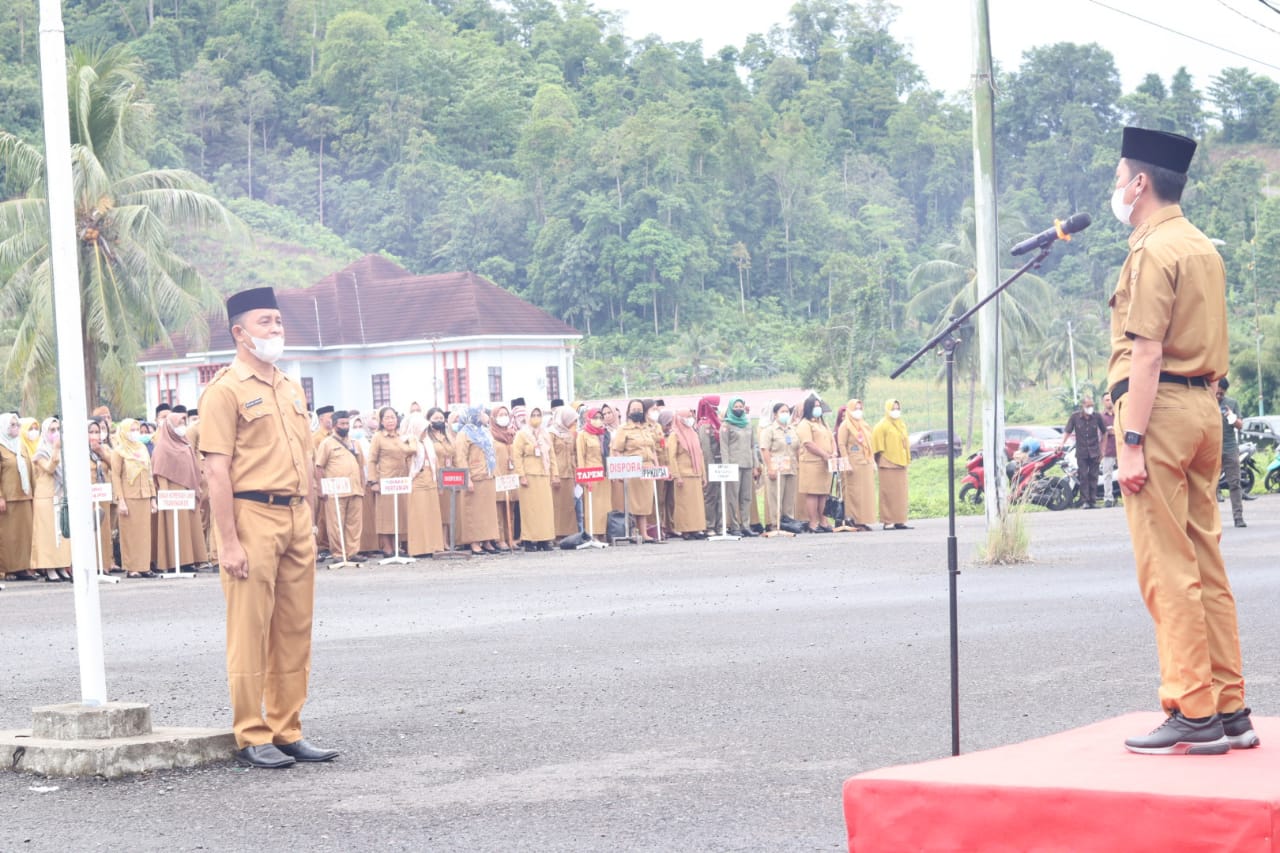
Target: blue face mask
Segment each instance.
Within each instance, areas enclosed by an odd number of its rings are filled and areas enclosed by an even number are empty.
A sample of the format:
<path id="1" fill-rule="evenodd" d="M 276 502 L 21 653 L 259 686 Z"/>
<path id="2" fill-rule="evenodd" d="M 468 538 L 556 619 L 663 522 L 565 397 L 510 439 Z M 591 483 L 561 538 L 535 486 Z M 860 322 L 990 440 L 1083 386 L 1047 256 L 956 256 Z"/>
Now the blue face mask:
<path id="1" fill-rule="evenodd" d="M 790 413 L 780 413 L 778 416 L 778 422 L 784 426 L 790 423 L 791 417 Z"/>
<path id="2" fill-rule="evenodd" d="M 145 445 L 150 444 L 152 439 L 152 434 L 141 434 L 139 437 L 139 442 Z"/>
<path id="3" fill-rule="evenodd" d="M 365 439 L 365 429 L 356 427 L 350 430 L 349 435 L 351 439 L 357 441 Z"/>
<path id="4" fill-rule="evenodd" d="M 812 416 L 815 418 L 821 418 L 823 414 L 823 409 L 819 406 L 815 406 L 812 410 Z"/>
<path id="5" fill-rule="evenodd" d="M 461 431 L 463 424 L 460 422 L 455 422 L 452 426 L 454 432 L 456 433 Z"/>

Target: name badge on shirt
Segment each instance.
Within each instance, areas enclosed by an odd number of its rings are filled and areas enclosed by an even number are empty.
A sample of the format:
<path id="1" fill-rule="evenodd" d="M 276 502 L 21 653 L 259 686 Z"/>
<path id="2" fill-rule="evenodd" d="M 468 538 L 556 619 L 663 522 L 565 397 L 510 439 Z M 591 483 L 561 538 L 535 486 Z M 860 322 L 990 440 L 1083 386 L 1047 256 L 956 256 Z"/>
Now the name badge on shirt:
<path id="1" fill-rule="evenodd" d="M 540 457 L 542 456 L 541 449 L 539 448 L 535 448 L 535 457 Z"/>
<path id="2" fill-rule="evenodd" d="M 295 399 L 294 401 L 295 411 L 299 414 L 305 415 L 306 410 L 301 400 Z"/>
<path id="3" fill-rule="evenodd" d="M 250 409 L 263 403 L 263 398 L 259 397 L 252 400 L 248 401 L 243 404 L 245 409 Z"/>

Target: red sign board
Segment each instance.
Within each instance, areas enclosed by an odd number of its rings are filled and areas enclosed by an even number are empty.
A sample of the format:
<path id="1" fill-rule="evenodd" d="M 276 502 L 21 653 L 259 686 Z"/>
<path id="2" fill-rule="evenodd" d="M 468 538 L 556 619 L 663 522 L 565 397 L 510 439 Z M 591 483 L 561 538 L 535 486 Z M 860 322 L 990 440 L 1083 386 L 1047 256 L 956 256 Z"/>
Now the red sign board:
<path id="1" fill-rule="evenodd" d="M 602 467 L 589 467 L 585 468 L 575 468 L 575 478 L 577 483 L 586 484 L 601 481 L 605 479 L 605 469 Z"/>
<path id="2" fill-rule="evenodd" d="M 448 489 L 462 489 L 467 487 L 468 477 L 468 469 L 462 468 L 445 468 L 440 470 L 440 487 Z"/>

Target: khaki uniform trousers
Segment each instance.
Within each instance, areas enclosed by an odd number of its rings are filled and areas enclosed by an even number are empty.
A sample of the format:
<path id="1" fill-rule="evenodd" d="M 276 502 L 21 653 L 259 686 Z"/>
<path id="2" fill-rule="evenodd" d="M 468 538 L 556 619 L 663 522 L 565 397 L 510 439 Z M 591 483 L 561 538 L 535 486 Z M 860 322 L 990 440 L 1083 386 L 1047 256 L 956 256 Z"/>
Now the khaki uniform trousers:
<path id="1" fill-rule="evenodd" d="M 363 497 L 359 495 L 346 495 L 337 498 L 341 503 L 341 524 L 338 518 L 338 510 L 333 496 L 323 496 L 324 512 L 320 514 L 326 521 L 326 528 L 329 533 L 329 550 L 335 555 L 340 553 L 344 544 L 347 551 L 342 559 L 353 562 L 360 551 L 363 522 Z"/>
<path id="2" fill-rule="evenodd" d="M 761 479 L 766 501 L 766 525 L 775 527 L 779 524 L 778 501 L 779 481 L 781 481 L 781 514 L 791 518 L 795 518 L 795 508 L 797 492 L 798 478 L 794 473 L 778 473 L 775 479 L 770 479 L 767 474 Z"/>
<path id="3" fill-rule="evenodd" d="M 1213 393 L 1207 389 L 1160 382 L 1145 437 L 1145 456 L 1148 478 L 1141 492 L 1124 498 L 1141 593 L 1154 622 L 1160 666 L 1160 701 L 1167 711 L 1178 709 L 1186 716 L 1195 718 L 1239 710 L 1244 704 L 1244 684 L 1235 605 L 1220 549 L 1221 520 L 1216 500 L 1216 486 L 1220 469 L 1222 419 Z M 1117 401 L 1116 433 L 1123 434 L 1126 396 Z"/>
<path id="4" fill-rule="evenodd" d="M 316 553 L 311 510 L 305 502 L 293 507 L 267 505 L 245 500 L 232 501 L 236 528 L 247 557 L 249 576 L 245 581 L 221 572 L 227 617 L 227 667 L 235 738 L 238 747 L 297 742 L 302 736 L 300 713 L 306 698 L 310 665 Z"/>

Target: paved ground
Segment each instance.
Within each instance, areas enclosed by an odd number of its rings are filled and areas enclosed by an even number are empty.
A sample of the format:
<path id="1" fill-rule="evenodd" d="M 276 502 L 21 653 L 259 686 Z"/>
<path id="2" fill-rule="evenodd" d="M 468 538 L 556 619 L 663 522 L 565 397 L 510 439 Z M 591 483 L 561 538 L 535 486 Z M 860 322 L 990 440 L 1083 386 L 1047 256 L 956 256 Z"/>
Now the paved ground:
<path id="1" fill-rule="evenodd" d="M 945 521 L 918 521 L 913 531 L 721 543 L 688 543 L 325 572 L 319 577 L 312 696 L 304 717 L 309 738 L 345 751 L 337 763 L 271 772 L 220 766 L 150 775 L 113 783 L 0 774 L 0 851 L 126 850 L 797 851 L 843 849 L 840 783 L 861 770 L 950 754 Z M 1008 568 L 970 566 L 982 520 L 961 519 L 962 747 L 969 752 L 1155 706 L 1156 664 L 1148 617 L 1138 598 L 1121 510 L 1032 515 L 1034 564 Z M 148 701 L 159 725 L 229 726 L 222 654 L 222 601 L 218 582 L 206 575 L 194 581 L 131 581 L 102 589 L 109 691 L 113 699 Z M 29 707 L 79 698 L 69 587 L 21 582 L 0 593 L 0 642 L 9 663 L 0 674 L 0 729 L 30 726 Z M 1226 529 L 1224 544 L 1239 602 L 1251 705 L 1261 713 L 1277 713 L 1280 593 L 1274 547 L 1280 497 L 1248 503 L 1249 529 Z"/>

